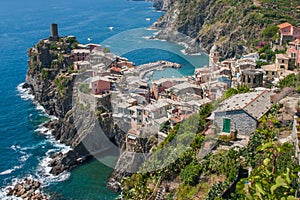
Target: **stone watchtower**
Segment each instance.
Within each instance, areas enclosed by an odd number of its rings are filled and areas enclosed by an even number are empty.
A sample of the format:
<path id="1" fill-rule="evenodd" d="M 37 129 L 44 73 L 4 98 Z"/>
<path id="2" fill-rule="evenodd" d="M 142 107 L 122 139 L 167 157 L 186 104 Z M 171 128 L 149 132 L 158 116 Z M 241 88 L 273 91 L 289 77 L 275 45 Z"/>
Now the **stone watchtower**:
<path id="1" fill-rule="evenodd" d="M 58 29 L 58 25 L 54 23 L 53 22 L 50 26 L 50 35 L 49 40 L 52 41 L 57 41 L 59 40 Z"/>

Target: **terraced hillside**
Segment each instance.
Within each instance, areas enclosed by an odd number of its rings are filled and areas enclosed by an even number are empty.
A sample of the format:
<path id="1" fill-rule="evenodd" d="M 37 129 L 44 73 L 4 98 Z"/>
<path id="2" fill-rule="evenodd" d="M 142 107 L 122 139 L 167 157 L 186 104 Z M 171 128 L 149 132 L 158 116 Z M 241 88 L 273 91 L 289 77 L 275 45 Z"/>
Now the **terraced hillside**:
<path id="1" fill-rule="evenodd" d="M 163 39 L 178 41 L 178 34 L 187 35 L 193 39 L 192 47 L 199 47 L 209 51 L 215 44 L 223 57 L 230 57 L 247 52 L 251 52 L 258 43 L 265 40 L 262 33 L 265 28 L 271 25 L 276 25 L 284 22 L 288 22 L 294 25 L 300 25 L 300 0 L 254 0 L 250 1 L 244 0 L 217 0 L 213 1 L 209 0 L 172 0 L 170 7 L 166 13 L 154 26 L 162 31 L 157 36 Z M 193 48 L 189 50 L 193 53 Z M 178 33 L 175 37 L 174 32 Z"/>

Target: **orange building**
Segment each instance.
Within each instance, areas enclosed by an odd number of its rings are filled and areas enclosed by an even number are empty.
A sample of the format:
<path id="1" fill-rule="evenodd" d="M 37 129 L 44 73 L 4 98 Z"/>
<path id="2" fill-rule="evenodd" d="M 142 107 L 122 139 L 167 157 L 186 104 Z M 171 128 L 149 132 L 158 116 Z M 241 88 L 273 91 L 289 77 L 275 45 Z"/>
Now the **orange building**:
<path id="1" fill-rule="evenodd" d="M 280 30 L 280 45 L 281 45 L 287 41 L 292 41 L 296 39 L 300 39 L 300 28 L 294 26 L 287 22 L 279 25 L 278 26 Z"/>
<path id="2" fill-rule="evenodd" d="M 111 80 L 110 80 L 106 77 L 105 77 L 95 76 L 97 77 L 93 77 L 91 81 L 91 88 L 92 94 L 96 95 L 108 92 L 111 90 Z"/>

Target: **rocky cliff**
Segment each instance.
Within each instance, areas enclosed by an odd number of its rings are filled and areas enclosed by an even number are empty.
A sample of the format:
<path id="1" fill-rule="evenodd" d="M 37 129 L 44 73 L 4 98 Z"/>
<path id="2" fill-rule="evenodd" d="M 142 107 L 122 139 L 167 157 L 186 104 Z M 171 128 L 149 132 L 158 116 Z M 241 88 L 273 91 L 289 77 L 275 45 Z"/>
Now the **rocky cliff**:
<path id="1" fill-rule="evenodd" d="M 171 2 L 170 0 L 151 0 L 155 3 L 153 3 L 153 8 L 154 6 L 157 10 L 166 11 L 167 11 Z"/>
<path id="2" fill-rule="evenodd" d="M 76 38 L 72 37 L 66 37 L 56 41 L 42 40 L 33 47 L 28 50 L 29 61 L 28 62 L 28 70 L 26 78 L 26 82 L 23 87 L 30 88 L 35 100 L 41 104 L 49 115 L 55 115 L 57 119 L 51 121 L 45 125 L 51 130 L 56 139 L 65 144 L 72 147 L 72 150 L 65 154 L 59 153 L 51 156 L 53 159 L 50 165 L 52 168 L 51 173 L 56 175 L 79 164 L 92 156 L 99 156 L 103 152 L 107 153 L 112 148 L 116 146 L 110 144 L 114 144 L 118 147 L 123 145 L 124 137 L 124 133 L 114 126 L 112 117 L 109 113 L 111 112 L 110 95 L 100 98 L 84 98 L 84 94 L 77 92 L 76 82 L 82 74 L 72 73 L 72 67 L 73 61 L 70 55 L 71 49 L 78 44 Z M 99 112 L 107 114 L 105 118 L 95 115 Z"/>
<path id="3" fill-rule="evenodd" d="M 184 42 L 188 47 L 186 50 L 187 53 L 196 53 L 202 50 L 209 52 L 213 46 L 216 46 L 216 50 L 220 52 L 221 56 L 227 58 L 253 51 L 258 43 L 264 40 L 263 33 L 264 28 L 270 25 L 276 25 L 288 21 L 291 23 L 296 24 L 300 22 L 300 15 L 296 8 L 300 5 L 298 0 L 292 0 L 288 2 L 282 1 L 278 2 L 270 1 L 261 1 L 257 0 L 251 1 L 225 0 L 212 1 L 208 0 L 171 0 L 167 11 L 163 17 L 153 24 L 153 27 L 160 30 L 156 37 L 160 39 L 165 39 L 176 42 Z"/>
<path id="4" fill-rule="evenodd" d="M 167 11 L 168 8 L 171 2 L 171 0 L 132 0 L 135 1 L 142 1 L 153 2 L 153 6 L 156 10 L 163 11 Z"/>

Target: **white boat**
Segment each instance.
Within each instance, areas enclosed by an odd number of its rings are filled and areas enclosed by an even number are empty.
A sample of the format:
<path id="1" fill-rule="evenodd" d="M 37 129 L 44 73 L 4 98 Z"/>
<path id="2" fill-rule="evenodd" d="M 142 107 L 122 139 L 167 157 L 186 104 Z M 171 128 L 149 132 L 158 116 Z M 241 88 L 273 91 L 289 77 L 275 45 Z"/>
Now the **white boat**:
<path id="1" fill-rule="evenodd" d="M 152 20 L 149 18 L 144 19 L 147 21 L 148 21 Z"/>
<path id="2" fill-rule="evenodd" d="M 111 26 L 111 27 L 108 28 L 110 29 L 111 31 L 115 28 Z"/>

